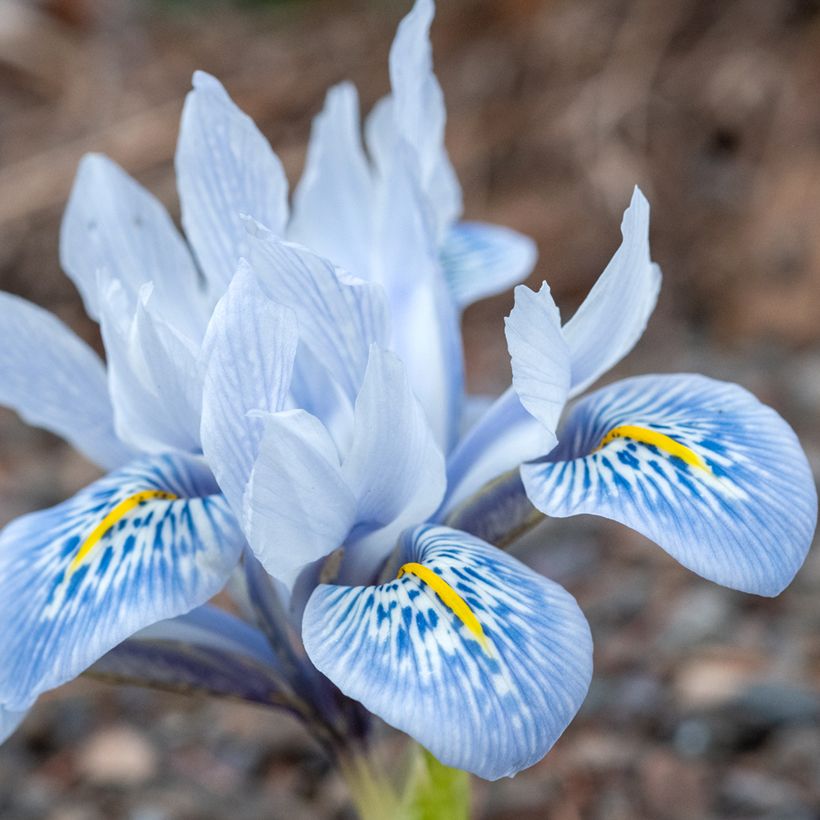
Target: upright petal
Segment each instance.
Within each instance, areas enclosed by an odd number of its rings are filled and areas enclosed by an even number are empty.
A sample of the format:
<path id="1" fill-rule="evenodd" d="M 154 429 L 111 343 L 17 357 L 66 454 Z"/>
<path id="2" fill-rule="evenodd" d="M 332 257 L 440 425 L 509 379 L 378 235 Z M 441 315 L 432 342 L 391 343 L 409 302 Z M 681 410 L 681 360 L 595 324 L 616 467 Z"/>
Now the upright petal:
<path id="1" fill-rule="evenodd" d="M 18 297 L 0 292 L 0 404 L 15 410 L 26 422 L 46 429 L 64 438 L 95 463 L 108 469 L 120 466 L 132 456 L 131 450 L 119 440 L 114 430 L 112 408 L 107 386 L 105 368 L 96 354 L 52 314 Z"/>
<path id="2" fill-rule="evenodd" d="M 4 626 L 0 639 L 0 703 L 10 710 L 26 708 L 38 694 L 75 677 L 118 643 L 150 624 L 187 612 L 219 591 L 239 559 L 244 540 L 202 461 L 165 456 L 137 461 L 97 481 L 71 499 L 51 509 L 17 519 L 0 533 L 0 618 Z"/>
<path id="3" fill-rule="evenodd" d="M 561 517 L 587 512 L 620 521 L 655 541 L 681 563 L 709 580 L 740 590 L 769 596 L 778 594 L 790 582 L 806 557 L 817 520 L 817 496 L 809 465 L 792 430 L 781 417 L 738 386 L 695 375 L 669 375 L 632 378 L 601 389 L 581 401 L 570 416 L 558 447 L 546 460 L 522 466 L 522 477 L 531 501 L 546 514 Z"/>
<path id="4" fill-rule="evenodd" d="M 251 119 L 236 106 L 217 79 L 199 70 L 193 77 L 193 90 L 189 93 L 184 107 L 176 156 L 176 167 L 183 226 L 200 265 L 217 296 L 234 275 L 239 258 L 247 255 L 247 234 L 242 219 L 243 215 L 251 216 L 279 236 L 283 233 L 287 218 L 287 182 L 281 163 Z"/>
<path id="5" fill-rule="evenodd" d="M 486 412 L 458 444 L 448 462 L 448 495 L 443 510 L 449 510 L 487 482 L 526 461 L 550 451 L 556 444 L 555 430 L 568 393 L 570 378 L 570 360 L 567 346 L 561 331 L 560 316 L 545 282 L 537 293 L 524 286 L 516 287 L 514 308 L 506 321 L 506 332 L 513 373 L 513 384 Z"/>
<path id="6" fill-rule="evenodd" d="M 623 242 L 576 313 L 563 327 L 572 360 L 572 396 L 579 394 L 630 352 L 642 334 L 657 301 L 661 278 L 659 266 L 651 262 L 649 248 L 649 204 L 636 186 L 629 208 L 624 213 L 621 229 Z"/>
<path id="7" fill-rule="evenodd" d="M 309 601 L 303 618 L 303 637 L 311 661 L 346 694 L 426 746 L 443 763 L 492 779 L 512 775 L 536 762 L 547 753 L 580 707 L 591 678 L 592 644 L 588 626 L 572 595 L 481 540 L 448 528 L 424 526 L 403 537 L 403 564 L 395 581 L 368 587 L 319 586 Z"/>
<path id="8" fill-rule="evenodd" d="M 433 71 L 432 53 L 429 32 L 435 11 L 433 0 L 417 0 L 412 10 L 400 23 L 390 54 L 390 75 L 392 91 L 392 129 L 383 117 L 381 129 L 377 128 L 380 119 L 375 120 L 372 132 L 374 139 L 390 144 L 392 131 L 414 149 L 418 157 L 422 185 L 430 200 L 436 215 L 437 233 L 440 240 L 446 229 L 461 213 L 461 190 L 445 149 L 444 136 L 446 113 L 442 91 Z M 383 147 L 375 152 L 377 157 L 388 150 Z"/>
<path id="9" fill-rule="evenodd" d="M 90 316 L 99 320 L 101 311 L 98 279 L 102 273 L 103 283 L 113 278 L 119 282 L 133 305 L 142 284 L 152 282 L 166 319 L 193 339 L 201 335 L 207 315 L 202 283 L 186 245 L 162 204 L 111 160 L 102 155 L 88 154 L 81 161 L 61 226 L 60 255 L 63 268 L 78 287 Z"/>
<path id="10" fill-rule="evenodd" d="M 439 505 L 446 486 L 444 457 L 434 440 L 423 409 L 414 395 L 401 361 L 393 354 L 373 345 L 364 382 L 356 401 L 353 442 L 342 466 L 342 474 L 358 500 L 356 521 L 361 542 L 350 546 L 351 557 L 356 567 L 375 567 L 391 552 L 400 533 L 409 526 L 428 519 Z"/>
<path id="11" fill-rule="evenodd" d="M 382 288 L 350 276 L 319 255 L 300 246 L 278 240 L 256 225 L 248 224 L 255 235 L 251 238 L 250 262 L 266 294 L 272 299 L 292 309 L 299 324 L 300 342 L 310 350 L 315 360 L 325 367 L 343 389 L 352 403 L 362 383 L 371 343 L 386 345 L 389 335 L 387 306 Z"/>
<path id="12" fill-rule="evenodd" d="M 131 307 L 128 296 L 119 282 L 112 279 L 101 292 L 101 330 L 108 358 L 108 376 L 114 411 L 116 431 L 120 438 L 137 449 L 148 452 L 177 451 L 195 453 L 200 452 L 199 429 L 201 406 L 202 382 L 199 359 L 199 346 L 162 318 L 156 308 L 152 283 L 146 283 L 140 288 L 135 306 Z"/>
<path id="13" fill-rule="evenodd" d="M 201 437 L 203 450 L 219 485 L 237 515 L 241 515 L 244 494 L 257 455 L 264 428 L 262 420 L 250 411 L 276 412 L 282 409 L 288 396 L 298 337 L 296 320 L 291 310 L 267 299 L 252 271 L 243 265 L 216 307 L 207 331 L 202 352 L 204 377 Z"/>
<path id="14" fill-rule="evenodd" d="M 265 430 L 245 501 L 244 524 L 249 543 L 255 555 L 270 574 L 291 588 L 303 567 L 339 548 L 355 523 L 356 499 L 343 478 L 338 452 L 326 429 L 316 418 L 301 410 L 292 410 L 264 416 Z"/>
<path id="15" fill-rule="evenodd" d="M 462 309 L 477 301 L 502 292 L 525 280 L 532 272 L 537 256 L 537 249 L 532 239 L 512 230 L 499 226 L 477 222 L 461 222 L 452 226 L 446 236 L 441 252 L 442 264 L 447 282 L 457 304 Z"/>
<path id="16" fill-rule="evenodd" d="M 343 83 L 329 90 L 323 111 L 314 121 L 304 173 L 294 195 L 293 212 L 288 231 L 289 238 L 310 248 L 366 280 L 370 276 L 373 223 L 373 183 L 360 136 L 361 129 L 357 92 L 351 84 Z"/>

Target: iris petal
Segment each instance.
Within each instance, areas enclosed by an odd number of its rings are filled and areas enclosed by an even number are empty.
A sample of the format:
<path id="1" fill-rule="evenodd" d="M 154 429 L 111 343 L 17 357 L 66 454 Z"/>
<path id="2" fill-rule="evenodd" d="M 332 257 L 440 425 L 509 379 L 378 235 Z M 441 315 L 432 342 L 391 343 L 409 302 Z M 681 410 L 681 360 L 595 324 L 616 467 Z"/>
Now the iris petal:
<path id="1" fill-rule="evenodd" d="M 403 536 L 403 571 L 396 580 L 372 587 L 319 586 L 307 604 L 303 621 L 304 644 L 313 663 L 348 695 L 424 745 L 442 762 L 491 779 L 513 774 L 535 763 L 548 752 L 583 702 L 591 676 L 592 647 L 588 624 L 573 598 L 559 586 L 534 573 L 512 557 L 471 536 L 448 528 L 425 526 Z"/>
<path id="2" fill-rule="evenodd" d="M 478 222 L 460 222 L 450 228 L 441 251 L 441 258 L 446 279 L 457 304 L 464 308 L 477 301 L 505 291 L 527 278 L 532 271 L 537 257 L 537 250 L 534 242 L 528 237 L 504 227 Z"/>
<path id="3" fill-rule="evenodd" d="M 775 595 L 788 585 L 805 559 L 817 521 L 817 496 L 808 462 L 792 430 L 780 416 L 739 386 L 695 375 L 667 375 L 630 378 L 597 391 L 580 402 L 570 416 L 558 447 L 544 460 L 522 466 L 522 477 L 531 502 L 546 514 L 561 517 L 587 512 L 619 521 L 652 539 L 681 563 L 701 575 L 726 586 L 763 595 Z"/>
<path id="4" fill-rule="evenodd" d="M 15 520 L 0 535 L 0 618 L 5 626 L 0 637 L 0 703 L 11 709 L 26 708 L 38 694 L 76 676 L 115 645 L 145 626 L 190 611 L 220 590 L 238 560 L 244 541 L 211 477 L 200 461 L 166 456 L 137 461 L 97 481 L 71 499 L 51 509 Z"/>

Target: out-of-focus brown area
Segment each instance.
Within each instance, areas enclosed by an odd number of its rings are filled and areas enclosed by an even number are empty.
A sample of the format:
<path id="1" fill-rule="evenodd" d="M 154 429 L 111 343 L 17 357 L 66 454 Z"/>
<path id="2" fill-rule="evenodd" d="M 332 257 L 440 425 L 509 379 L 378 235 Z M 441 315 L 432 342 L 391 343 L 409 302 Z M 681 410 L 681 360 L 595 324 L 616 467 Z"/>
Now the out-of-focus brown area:
<path id="1" fill-rule="evenodd" d="M 666 273 L 660 304 L 641 343 L 615 374 L 692 370 L 742 383 L 780 411 L 798 430 L 816 468 L 820 461 L 820 5 L 806 0 L 587 0 L 442 0 L 434 35 L 436 63 L 449 105 L 448 144 L 465 189 L 467 215 L 515 226 L 537 238 L 542 256 L 533 281 L 545 278 L 568 316 L 617 248 L 619 217 L 636 182 L 652 202 L 652 252 Z M 596 678 L 581 714 L 545 761 L 511 781 L 476 786 L 475 816 L 488 819 L 754 818 L 812 820 L 820 804 L 820 552 L 816 549 L 791 588 L 774 601 L 731 592 L 694 577 L 642 538 L 601 520 L 549 522 L 522 549 L 526 560 L 574 592 L 589 618 L 596 642 Z M 299 176 L 309 129 L 328 85 L 348 77 L 358 85 L 366 109 L 387 89 L 386 57 L 394 26 L 410 3 L 355 0 L 243 4 L 54 0 L 48 3 L 0 0 L 0 285 L 53 310 L 96 345 L 97 333 L 58 264 L 58 224 L 77 163 L 85 151 L 107 152 L 177 212 L 172 161 L 180 108 L 195 67 L 215 72 L 270 139 L 294 181 Z M 0 815 L 6 820 L 170 820 L 351 817 L 343 787 L 301 729 L 287 717 L 243 705 L 195 700 L 80 681 L 42 699 L 19 733 L 0 750 Z M 0 522 L 63 499 L 95 474 L 60 441 L 0 413 Z M 464 318 L 469 380 L 475 391 L 500 391 L 509 376 L 501 319 L 512 305 L 509 293 L 473 307 Z"/>

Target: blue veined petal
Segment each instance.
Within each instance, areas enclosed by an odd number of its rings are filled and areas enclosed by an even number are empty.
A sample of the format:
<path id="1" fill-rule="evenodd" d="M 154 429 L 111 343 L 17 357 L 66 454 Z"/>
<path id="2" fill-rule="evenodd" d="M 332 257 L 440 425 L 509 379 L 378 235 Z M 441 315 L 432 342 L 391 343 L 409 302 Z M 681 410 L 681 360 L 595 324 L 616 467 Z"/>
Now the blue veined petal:
<path id="1" fill-rule="evenodd" d="M 251 119 L 236 106 L 217 79 L 199 70 L 193 77 L 193 90 L 189 93 L 184 106 L 176 155 L 176 167 L 183 226 L 201 267 L 217 297 L 233 276 L 240 258 L 247 255 L 247 234 L 242 219 L 243 214 L 252 217 L 278 235 L 283 234 L 287 218 L 287 181 L 280 161 Z"/>
<path id="2" fill-rule="evenodd" d="M 41 693 L 75 677 L 118 643 L 148 625 L 187 612 L 219 592 L 239 558 L 244 542 L 226 503 L 201 460 L 164 456 L 136 461 L 94 483 L 63 504 L 13 521 L 0 535 L 0 704 L 12 710 L 26 707 Z"/>
<path id="3" fill-rule="evenodd" d="M 550 451 L 556 444 L 555 430 L 568 393 L 570 381 L 570 360 L 567 346 L 561 331 L 559 312 L 547 286 L 545 282 L 537 293 L 522 285 L 515 289 L 515 307 L 506 321 L 506 332 L 513 373 L 513 385 L 499 397 L 457 445 L 448 461 L 448 494 L 443 510 L 450 510 L 487 482 L 526 461 Z"/>
<path id="4" fill-rule="evenodd" d="M 741 387 L 693 374 L 634 377 L 601 389 L 582 400 L 570 416 L 558 447 L 546 460 L 522 466 L 522 477 L 531 502 L 546 514 L 561 517 L 587 512 L 622 522 L 655 541 L 682 564 L 706 578 L 743 591 L 772 596 L 785 589 L 803 563 L 816 526 L 817 496 L 808 462 L 792 430 L 781 417 Z"/>
<path id="5" fill-rule="evenodd" d="M 15 732 L 27 714 L 29 710 L 9 710 L 0 704 L 0 743 L 2 743 Z"/>
<path id="6" fill-rule="evenodd" d="M 293 212 L 288 231 L 289 238 L 306 246 L 358 276 L 368 280 L 370 275 L 373 225 L 373 182 L 362 144 L 358 99 L 355 88 L 347 82 L 330 89 L 323 110 L 314 121 L 304 173 L 294 194 Z"/>
<path id="7" fill-rule="evenodd" d="M 250 263 L 266 294 L 272 299 L 292 309 L 299 324 L 300 341 L 339 384 L 352 404 L 361 385 L 372 342 L 386 347 L 389 339 L 389 319 L 384 290 L 379 286 L 351 276 L 311 250 L 275 238 L 261 226 L 249 221 L 247 228 L 253 235 L 250 239 Z"/>
<path id="8" fill-rule="evenodd" d="M 575 314 L 563 328 L 572 361 L 572 386 L 570 396 L 578 395 L 631 351 L 643 332 L 656 303 L 661 281 L 660 268 L 651 261 L 649 247 L 649 204 L 636 186 L 629 207 L 624 214 L 621 228 L 623 242 Z"/>
<path id="9" fill-rule="evenodd" d="M 0 292 L 0 404 L 16 411 L 28 423 L 42 427 L 64 438 L 98 465 L 110 469 L 123 465 L 133 454 L 132 450 L 119 440 L 114 430 L 113 411 L 107 385 L 105 368 L 96 354 L 52 314 L 16 296 Z"/>
<path id="10" fill-rule="evenodd" d="M 263 421 L 249 411 L 276 412 L 282 409 L 288 396 L 298 337 L 296 318 L 291 310 L 268 299 L 262 290 L 253 272 L 242 264 L 226 292 L 216 306 L 202 346 L 202 360 L 204 364 L 201 435 L 203 451 L 219 485 L 237 516 L 241 516 L 243 499 L 264 430 Z"/>
<path id="11" fill-rule="evenodd" d="M 201 409 L 202 381 L 199 359 L 200 345 L 183 334 L 158 313 L 152 283 L 142 284 L 133 307 L 123 286 L 116 280 L 111 280 L 100 290 L 101 330 L 107 354 L 109 389 L 114 409 L 115 428 L 119 437 L 138 450 L 157 453 L 172 450 L 193 453 L 200 452 L 199 431 Z"/>
<path id="12" fill-rule="evenodd" d="M 346 694 L 423 744 L 442 762 L 489 779 L 512 775 L 545 756 L 577 711 L 586 695 L 592 671 L 592 642 L 587 622 L 570 593 L 483 541 L 449 528 L 425 526 L 403 536 L 403 567 L 397 580 L 373 587 L 319 586 L 309 601 L 303 618 L 303 638 L 311 661 Z"/>
<path id="13" fill-rule="evenodd" d="M 507 290 L 527 278 L 532 271 L 537 258 L 537 249 L 532 239 L 515 231 L 499 226 L 477 222 L 461 222 L 452 226 L 447 234 L 440 253 L 446 279 L 456 301 L 461 309 L 477 301 Z"/>
<path id="14" fill-rule="evenodd" d="M 60 243 L 61 265 L 79 289 L 90 317 L 100 319 L 100 281 L 118 280 L 133 307 L 139 288 L 148 281 L 153 282 L 163 317 L 180 331 L 195 339 L 201 335 L 207 316 L 207 305 L 201 280 L 187 246 L 162 204 L 111 160 L 101 155 L 89 154 L 81 161 L 61 226 Z"/>

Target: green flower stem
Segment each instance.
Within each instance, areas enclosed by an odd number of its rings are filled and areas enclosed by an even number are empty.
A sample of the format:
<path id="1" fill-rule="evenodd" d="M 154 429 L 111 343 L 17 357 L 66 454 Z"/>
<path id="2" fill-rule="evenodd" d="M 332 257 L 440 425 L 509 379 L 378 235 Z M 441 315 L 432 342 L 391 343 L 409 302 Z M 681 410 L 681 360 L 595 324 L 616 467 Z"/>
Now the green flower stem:
<path id="1" fill-rule="evenodd" d="M 380 761 L 372 751 L 349 754 L 339 759 L 339 768 L 347 784 L 353 801 L 361 820 L 468 820 L 470 812 L 470 777 L 468 773 L 444 766 L 418 744 L 410 743 L 404 764 L 398 767 L 403 774 L 398 777 L 388 775 Z"/>

